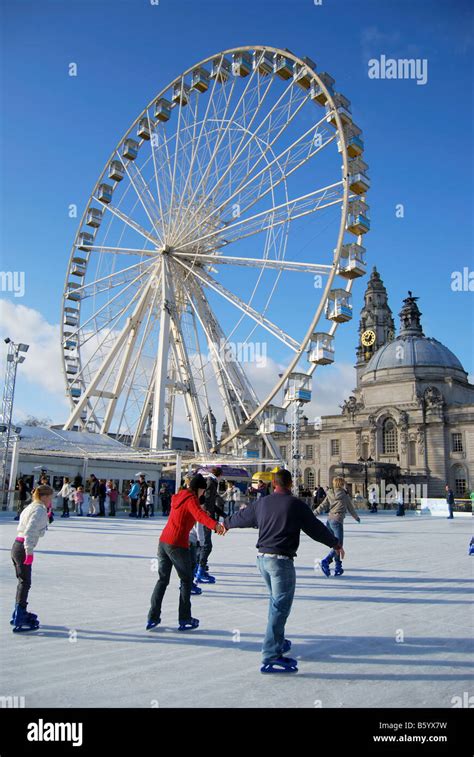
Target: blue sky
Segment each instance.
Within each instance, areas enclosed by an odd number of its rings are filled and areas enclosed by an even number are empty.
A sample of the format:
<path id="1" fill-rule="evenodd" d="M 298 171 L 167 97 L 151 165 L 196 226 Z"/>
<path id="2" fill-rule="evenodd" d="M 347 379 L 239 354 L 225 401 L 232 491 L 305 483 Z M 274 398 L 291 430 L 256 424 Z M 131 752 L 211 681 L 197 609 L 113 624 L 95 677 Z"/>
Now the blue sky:
<path id="1" fill-rule="evenodd" d="M 7 323 L 23 341 L 50 340 L 58 320 L 68 257 L 78 221 L 68 217 L 68 205 L 76 202 L 80 213 L 114 145 L 155 93 L 185 69 L 214 52 L 239 45 L 268 44 L 312 57 L 320 70 L 328 70 L 350 100 L 364 134 L 372 188 L 369 196 L 372 230 L 367 237 L 368 263 L 377 265 L 385 282 L 397 324 L 401 302 L 410 288 L 419 296 L 425 333 L 449 346 L 472 375 L 473 371 L 472 292 L 451 290 L 451 273 L 466 267 L 473 272 L 473 131 L 472 68 L 473 34 L 471 2 L 436 0 L 323 0 L 321 7 L 308 0 L 219 2 L 163 0 L 156 6 L 145 0 L 22 2 L 2 3 L 2 103 L 1 270 L 26 272 L 26 293 L 21 299 L 3 291 L 0 297 L 10 302 Z M 368 76 L 368 60 L 382 56 L 428 60 L 428 82 L 422 87 L 412 80 L 371 80 Z M 32 396 L 32 382 L 19 378 L 18 406 L 24 411 L 55 416 L 56 381 L 49 379 Z M 338 359 L 349 365 L 354 362 L 358 320 L 366 279 L 361 279 L 354 288 L 355 318 L 337 334 Z M 37 318 L 25 318 L 25 331 L 44 328 L 44 333 L 21 333 L 21 319 L 10 320 L 19 305 L 38 312 Z M 78 64 L 78 77 L 68 77 L 69 62 Z M 404 204 L 405 218 L 396 218 L 395 205 Z M 296 314 L 288 310 L 288 331 Z M 34 369 L 48 372 L 47 360 Z"/>

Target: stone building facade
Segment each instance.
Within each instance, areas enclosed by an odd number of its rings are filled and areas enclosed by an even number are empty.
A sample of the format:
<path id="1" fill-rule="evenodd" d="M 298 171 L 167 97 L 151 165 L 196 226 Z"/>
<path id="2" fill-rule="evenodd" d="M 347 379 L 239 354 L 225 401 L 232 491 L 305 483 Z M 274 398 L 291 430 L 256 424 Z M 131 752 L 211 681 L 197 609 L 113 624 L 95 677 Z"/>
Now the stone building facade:
<path id="1" fill-rule="evenodd" d="M 416 296 L 409 292 L 400 313 L 401 326 L 397 337 L 385 287 L 375 267 L 368 283 L 360 319 L 356 369 L 357 383 L 352 395 L 344 400 L 339 415 L 323 416 L 318 426 L 304 420 L 301 428 L 302 482 L 308 489 L 319 483 L 326 488 L 335 474 L 344 475 L 352 493 L 366 493 L 367 485 L 378 484 L 381 491 L 391 483 L 417 486 L 418 496 L 444 497 L 446 482 L 452 487 L 457 497 L 467 496 L 474 487 L 474 386 L 469 383 L 466 371 L 453 353 L 436 339 L 424 335 Z M 273 435 L 288 465 L 291 447 L 289 432 Z"/>

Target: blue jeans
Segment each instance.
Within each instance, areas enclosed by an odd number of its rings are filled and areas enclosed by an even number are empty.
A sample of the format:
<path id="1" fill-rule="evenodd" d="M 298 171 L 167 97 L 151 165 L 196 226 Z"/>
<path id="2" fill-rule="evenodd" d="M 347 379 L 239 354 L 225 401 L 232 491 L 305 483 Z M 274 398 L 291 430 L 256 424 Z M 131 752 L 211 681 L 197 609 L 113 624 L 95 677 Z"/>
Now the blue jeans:
<path id="1" fill-rule="evenodd" d="M 326 525 L 326 526 L 331 532 L 338 540 L 341 546 L 343 545 L 343 523 L 328 519 Z M 335 559 L 336 565 L 342 563 L 334 549 L 333 548 L 325 559 L 330 564 L 334 558 Z"/>
<path id="2" fill-rule="evenodd" d="M 295 591 L 295 571 L 293 559 L 279 559 L 275 557 L 265 557 L 257 556 L 257 564 L 260 572 L 266 583 L 270 593 L 270 598 L 267 627 L 262 650 L 263 663 L 265 664 L 281 656 L 284 639 L 285 625 L 291 609 Z"/>

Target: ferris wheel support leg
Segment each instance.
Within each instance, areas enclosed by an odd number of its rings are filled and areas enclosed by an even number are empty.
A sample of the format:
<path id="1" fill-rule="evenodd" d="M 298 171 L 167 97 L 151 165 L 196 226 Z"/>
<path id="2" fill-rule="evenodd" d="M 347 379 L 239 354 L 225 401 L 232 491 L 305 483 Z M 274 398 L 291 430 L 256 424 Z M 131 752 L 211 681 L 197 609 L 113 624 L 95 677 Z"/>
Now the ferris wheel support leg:
<path id="1" fill-rule="evenodd" d="M 162 294 L 160 327 L 155 377 L 154 396 L 150 445 L 151 449 L 163 449 L 166 393 L 168 365 L 168 357 L 170 337 L 170 314 L 169 299 L 170 293 L 168 263 L 165 255 L 162 255 Z"/>

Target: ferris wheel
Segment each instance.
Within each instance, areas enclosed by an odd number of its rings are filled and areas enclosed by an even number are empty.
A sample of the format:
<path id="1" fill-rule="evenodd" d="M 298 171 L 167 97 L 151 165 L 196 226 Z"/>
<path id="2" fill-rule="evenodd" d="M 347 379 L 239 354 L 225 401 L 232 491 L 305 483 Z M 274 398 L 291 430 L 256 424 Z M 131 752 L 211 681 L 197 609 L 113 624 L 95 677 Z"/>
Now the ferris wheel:
<path id="1" fill-rule="evenodd" d="M 334 337 L 338 324 L 351 319 L 351 282 L 365 273 L 363 236 L 370 228 L 365 194 L 369 187 L 361 131 L 352 118 L 350 101 L 335 89 L 334 79 L 327 73 L 317 73 L 314 61 L 274 47 L 257 46 L 226 50 L 201 61 L 170 83 L 146 106 L 115 147 L 86 204 L 69 260 L 62 305 L 63 368 L 71 410 L 64 429 L 78 427 L 116 436 L 137 447 L 145 441 L 153 450 L 171 448 L 177 420 L 189 424 L 196 452 L 206 453 L 231 444 L 237 452 L 249 427 L 258 429 L 272 457 L 280 457 L 271 433 L 281 428 L 285 406 L 293 399 L 288 393 L 280 407 L 273 402 L 283 386 L 301 392 L 316 367 L 334 361 Z M 263 344 L 268 362 L 259 376 L 254 355 L 242 357 L 241 350 Z M 215 412 L 224 423 L 225 433 L 217 439 Z M 258 396 L 252 383 L 263 378 L 264 391 Z"/>

